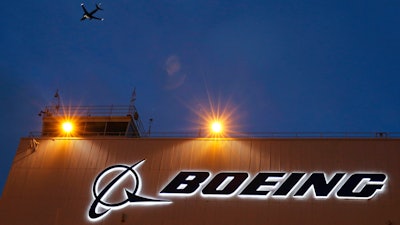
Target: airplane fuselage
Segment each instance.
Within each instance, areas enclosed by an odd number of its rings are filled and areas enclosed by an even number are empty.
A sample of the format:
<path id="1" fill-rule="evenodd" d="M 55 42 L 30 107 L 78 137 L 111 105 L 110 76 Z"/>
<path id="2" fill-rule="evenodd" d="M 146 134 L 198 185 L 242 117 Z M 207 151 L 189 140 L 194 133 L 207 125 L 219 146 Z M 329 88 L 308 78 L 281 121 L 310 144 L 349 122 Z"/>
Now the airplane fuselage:
<path id="1" fill-rule="evenodd" d="M 81 6 L 84 12 L 83 17 L 82 15 L 81 21 L 86 19 L 93 20 L 91 19 L 103 20 L 103 18 L 99 18 L 92 15 L 95 13 L 99 10 L 103 10 L 98 6 L 101 4 L 96 4 L 96 8 L 92 11 L 90 12 L 89 13 L 86 9 L 83 3 L 82 2 Z"/>

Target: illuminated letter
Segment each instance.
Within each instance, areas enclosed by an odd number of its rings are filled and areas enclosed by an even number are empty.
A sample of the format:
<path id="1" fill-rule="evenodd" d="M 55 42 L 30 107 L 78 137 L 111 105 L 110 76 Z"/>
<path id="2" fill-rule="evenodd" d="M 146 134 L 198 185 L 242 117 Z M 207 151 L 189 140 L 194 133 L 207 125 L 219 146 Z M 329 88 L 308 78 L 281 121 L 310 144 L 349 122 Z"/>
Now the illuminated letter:
<path id="1" fill-rule="evenodd" d="M 233 193 L 243 182 L 248 177 L 248 173 L 229 173 L 224 172 L 217 174 L 210 182 L 202 191 L 203 194 L 213 194 L 228 195 Z"/>
<path id="2" fill-rule="evenodd" d="M 282 196 L 287 196 L 289 193 L 293 188 L 305 174 L 306 173 L 292 173 L 273 194 L 273 196 L 281 197 Z"/>
<path id="3" fill-rule="evenodd" d="M 284 173 L 259 173 L 240 194 L 241 195 L 254 195 L 258 196 L 262 195 L 266 195 L 271 191 L 266 189 L 265 185 L 266 186 L 275 186 L 277 183 L 277 181 L 266 181 L 271 177 L 276 177 L 280 178 L 284 176 L 286 174 Z"/>
<path id="4" fill-rule="evenodd" d="M 191 171 L 193 172 L 180 172 L 161 192 L 161 193 L 166 194 L 190 194 L 194 192 L 199 188 L 200 184 L 206 180 L 209 177 L 210 173 L 208 172 L 197 172 Z"/>
<path id="5" fill-rule="evenodd" d="M 345 174 L 343 173 L 336 173 L 333 177 L 329 182 L 326 182 L 325 176 L 324 173 L 313 173 L 295 194 L 294 196 L 296 197 L 300 196 L 304 196 L 311 186 L 315 187 L 314 188 L 314 192 L 316 197 L 327 197 L 329 194 L 342 178 Z"/>
<path id="6" fill-rule="evenodd" d="M 384 185 L 386 178 L 386 174 L 353 174 L 340 189 L 337 193 L 338 198 L 362 198 L 369 199 L 373 197 L 377 190 L 381 190 Z"/>

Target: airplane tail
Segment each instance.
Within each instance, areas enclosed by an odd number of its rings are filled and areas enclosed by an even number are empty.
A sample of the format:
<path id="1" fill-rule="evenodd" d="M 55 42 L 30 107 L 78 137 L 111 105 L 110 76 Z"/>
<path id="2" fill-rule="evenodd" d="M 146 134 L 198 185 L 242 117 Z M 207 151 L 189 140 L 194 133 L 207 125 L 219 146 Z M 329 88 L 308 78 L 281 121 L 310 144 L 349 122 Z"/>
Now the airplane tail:
<path id="1" fill-rule="evenodd" d="M 96 3 L 96 7 L 98 10 L 102 10 L 104 9 L 100 8 L 101 3 L 97 4 Z"/>

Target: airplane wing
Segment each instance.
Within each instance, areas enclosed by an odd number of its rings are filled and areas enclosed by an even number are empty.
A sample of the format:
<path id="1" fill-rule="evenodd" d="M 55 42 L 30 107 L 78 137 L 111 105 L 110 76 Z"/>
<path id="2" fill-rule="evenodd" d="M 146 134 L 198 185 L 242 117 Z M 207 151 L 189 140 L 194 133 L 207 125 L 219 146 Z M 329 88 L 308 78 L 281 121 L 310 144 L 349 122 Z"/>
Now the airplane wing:
<path id="1" fill-rule="evenodd" d="M 95 19 L 103 21 L 104 19 L 103 18 L 99 18 L 94 16 L 91 16 L 92 19 Z"/>
<path id="2" fill-rule="evenodd" d="M 85 14 L 89 14 L 85 7 L 83 3 L 82 2 L 81 6 Z"/>
<path id="3" fill-rule="evenodd" d="M 91 15 L 92 15 L 98 11 L 97 7 L 96 9 L 95 9 L 88 14 Z"/>

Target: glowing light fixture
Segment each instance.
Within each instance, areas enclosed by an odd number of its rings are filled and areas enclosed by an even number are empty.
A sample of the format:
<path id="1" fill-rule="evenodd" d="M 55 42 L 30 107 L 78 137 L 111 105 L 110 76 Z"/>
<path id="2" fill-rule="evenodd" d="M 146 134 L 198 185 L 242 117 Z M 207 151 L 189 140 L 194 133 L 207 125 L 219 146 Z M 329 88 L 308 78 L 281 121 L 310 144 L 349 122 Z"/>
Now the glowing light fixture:
<path id="1" fill-rule="evenodd" d="M 221 133 L 223 129 L 222 128 L 222 124 L 220 122 L 216 121 L 214 121 L 211 125 L 211 129 L 213 133 Z"/>
<path id="2" fill-rule="evenodd" d="M 73 125 L 70 121 L 66 121 L 62 123 L 62 128 L 65 133 L 71 133 L 73 129 Z"/>
<path id="3" fill-rule="evenodd" d="M 196 104 L 196 108 L 192 108 L 192 111 L 199 117 L 195 121 L 196 127 L 192 129 L 198 131 L 198 137 L 202 138 L 203 137 L 217 139 L 222 139 L 229 138 L 238 133 L 239 124 L 236 122 L 240 121 L 240 114 L 237 107 L 235 106 L 228 100 L 226 104 L 221 104 L 219 100 L 214 102 L 209 94 L 208 95 L 209 105 L 200 103 Z"/>

